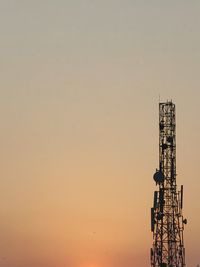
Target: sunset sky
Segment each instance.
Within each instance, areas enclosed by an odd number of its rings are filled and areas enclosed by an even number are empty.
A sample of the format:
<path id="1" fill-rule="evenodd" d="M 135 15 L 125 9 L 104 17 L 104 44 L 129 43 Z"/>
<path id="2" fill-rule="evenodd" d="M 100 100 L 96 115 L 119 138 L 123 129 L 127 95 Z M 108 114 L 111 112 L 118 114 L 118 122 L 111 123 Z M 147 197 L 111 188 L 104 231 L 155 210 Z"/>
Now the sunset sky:
<path id="1" fill-rule="evenodd" d="M 0 184 L 0 267 L 150 267 L 149 252 L 152 242 L 152 234 L 150 230 L 150 214 L 155 186 L 152 176 L 158 166 L 158 101 L 172 100 L 176 103 L 177 113 L 177 183 L 184 186 L 184 216 L 189 220 L 184 233 L 185 241 L 187 267 L 195 267 L 200 261 L 200 155 L 200 5 L 200 1 L 174 0 L 163 1 L 157 0 L 0 0 Z"/>

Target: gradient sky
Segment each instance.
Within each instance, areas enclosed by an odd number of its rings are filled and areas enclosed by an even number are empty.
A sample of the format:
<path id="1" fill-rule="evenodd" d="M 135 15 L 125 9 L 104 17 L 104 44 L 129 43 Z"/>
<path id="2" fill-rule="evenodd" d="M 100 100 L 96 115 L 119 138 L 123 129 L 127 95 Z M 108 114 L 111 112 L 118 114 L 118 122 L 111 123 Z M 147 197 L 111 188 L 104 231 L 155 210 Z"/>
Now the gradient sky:
<path id="1" fill-rule="evenodd" d="M 188 267 L 195 267 L 200 261 L 199 241 L 200 237 L 200 203 L 199 199 L 200 183 L 200 118 L 200 2 L 196 1 L 100 0 L 0 0 L 0 120 L 1 124 L 0 141 L 0 267 L 143 267 L 150 266 L 149 251 L 152 241 L 152 235 L 150 231 L 150 213 L 155 185 L 152 176 L 158 164 L 158 108 L 159 94 L 162 101 L 173 99 L 177 108 L 177 181 L 179 185 L 184 184 L 184 214 L 189 222 L 185 231 L 186 260 Z"/>

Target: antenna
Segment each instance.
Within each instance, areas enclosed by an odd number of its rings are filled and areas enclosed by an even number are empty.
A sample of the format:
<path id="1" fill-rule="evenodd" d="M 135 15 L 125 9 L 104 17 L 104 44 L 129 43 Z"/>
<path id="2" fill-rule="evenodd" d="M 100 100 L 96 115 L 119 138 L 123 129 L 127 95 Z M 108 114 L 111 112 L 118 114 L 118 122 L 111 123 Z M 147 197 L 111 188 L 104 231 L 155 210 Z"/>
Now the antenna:
<path id="1" fill-rule="evenodd" d="M 157 203 L 158 195 L 158 191 L 155 191 L 154 194 L 154 201 L 153 205 L 154 211 L 157 207 Z"/>
<path id="2" fill-rule="evenodd" d="M 151 208 L 151 231 L 154 232 L 155 219 L 154 216 L 154 208 Z"/>
<path id="3" fill-rule="evenodd" d="M 181 210 L 183 207 L 183 185 L 181 185 Z"/>

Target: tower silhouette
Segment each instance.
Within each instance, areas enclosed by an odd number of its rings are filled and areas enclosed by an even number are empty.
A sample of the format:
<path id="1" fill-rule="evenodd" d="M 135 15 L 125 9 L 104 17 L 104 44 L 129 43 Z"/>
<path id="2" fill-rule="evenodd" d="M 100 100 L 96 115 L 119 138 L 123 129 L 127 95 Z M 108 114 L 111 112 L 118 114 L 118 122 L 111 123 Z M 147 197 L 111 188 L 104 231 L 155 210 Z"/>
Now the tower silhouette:
<path id="1" fill-rule="evenodd" d="M 183 218 L 182 214 L 183 202 L 183 186 L 181 186 L 181 190 L 177 192 L 176 173 L 176 128 L 175 105 L 171 100 L 164 103 L 159 103 L 159 167 L 156 171 L 153 177 L 158 187 L 158 190 L 154 192 L 154 197 L 153 206 L 151 209 L 151 230 L 153 233 L 153 245 L 151 249 L 151 267 L 185 267 L 185 252 L 183 236 L 184 224 L 186 224 L 187 220 Z"/>

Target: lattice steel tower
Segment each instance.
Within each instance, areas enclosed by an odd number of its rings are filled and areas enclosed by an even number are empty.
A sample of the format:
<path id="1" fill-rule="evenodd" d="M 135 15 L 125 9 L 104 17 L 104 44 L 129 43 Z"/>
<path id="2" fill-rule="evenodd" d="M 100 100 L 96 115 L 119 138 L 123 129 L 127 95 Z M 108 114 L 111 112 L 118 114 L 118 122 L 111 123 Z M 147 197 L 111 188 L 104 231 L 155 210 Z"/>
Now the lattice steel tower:
<path id="1" fill-rule="evenodd" d="M 185 267 L 185 251 L 183 237 L 184 224 L 186 224 L 187 220 L 183 218 L 182 214 L 183 202 L 183 186 L 181 186 L 181 190 L 177 192 L 176 175 L 176 131 L 175 108 L 175 104 L 168 102 L 163 103 L 159 103 L 159 167 L 154 175 L 154 179 L 159 188 L 154 194 L 153 208 L 151 208 L 151 229 L 153 233 L 153 246 L 151 249 L 151 267 Z"/>

